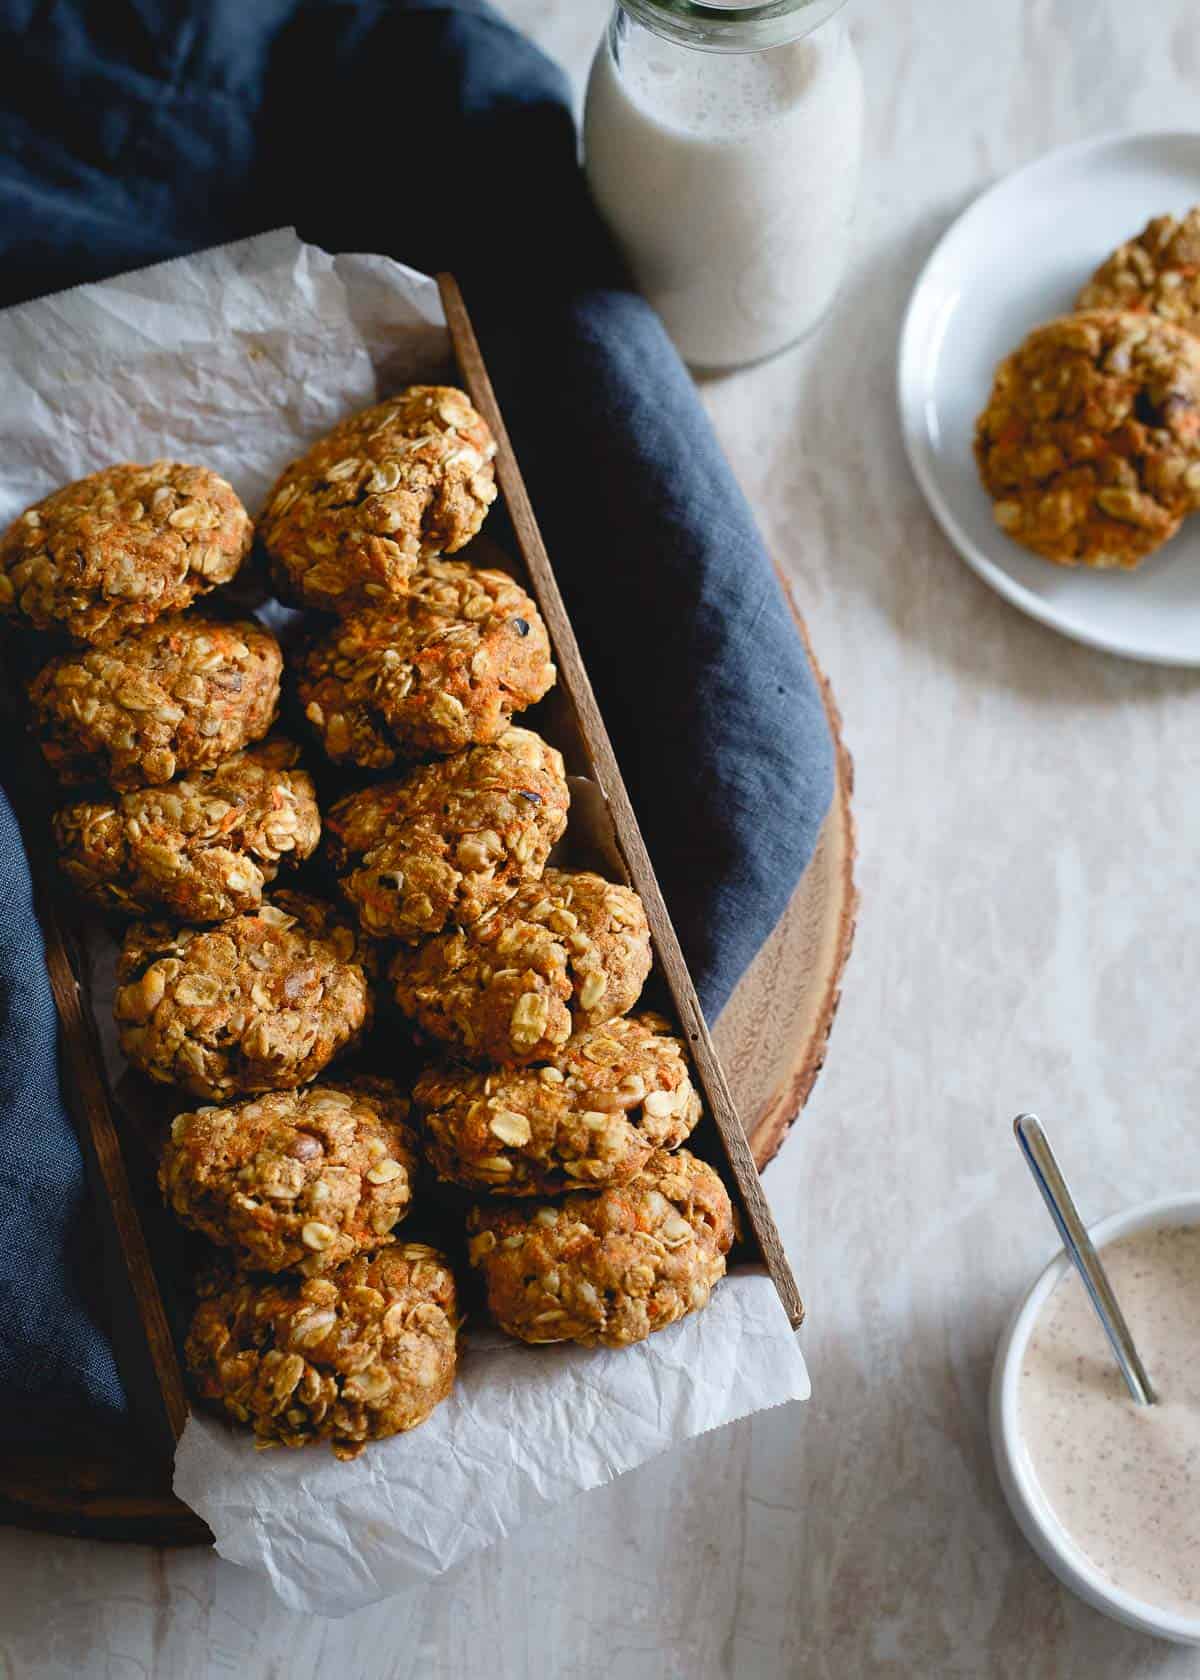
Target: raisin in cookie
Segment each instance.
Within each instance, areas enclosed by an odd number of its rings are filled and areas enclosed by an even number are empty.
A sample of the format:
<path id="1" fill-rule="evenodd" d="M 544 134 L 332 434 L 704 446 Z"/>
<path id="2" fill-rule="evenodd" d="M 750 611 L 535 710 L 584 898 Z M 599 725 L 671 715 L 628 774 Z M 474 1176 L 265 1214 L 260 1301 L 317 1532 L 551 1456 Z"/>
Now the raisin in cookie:
<path id="1" fill-rule="evenodd" d="M 981 478 L 993 500 L 996 523 L 1015 540 L 1057 564 L 1131 568 L 1171 536 L 1200 497 L 1200 340 L 1169 322 L 1148 315 L 1101 311 L 1062 318 L 1039 328 L 998 368 L 989 402 L 976 424 L 975 450 Z"/>
<path id="2" fill-rule="evenodd" d="M 496 446 L 486 425 L 463 392 L 449 387 L 415 386 L 340 423 L 287 469 L 273 489 L 257 526 L 283 593 L 297 603 L 341 614 L 403 594 L 420 561 L 459 549 L 476 534 L 496 493 L 492 464 Z"/>
<path id="3" fill-rule="evenodd" d="M 230 484 L 208 469 L 160 460 L 149 465 L 117 464 L 64 487 L 24 512 L 0 539 L 0 610 L 42 630 L 57 630 L 82 643 L 106 646 L 128 631 L 188 606 L 198 596 L 233 578 L 252 545 L 252 522 Z"/>

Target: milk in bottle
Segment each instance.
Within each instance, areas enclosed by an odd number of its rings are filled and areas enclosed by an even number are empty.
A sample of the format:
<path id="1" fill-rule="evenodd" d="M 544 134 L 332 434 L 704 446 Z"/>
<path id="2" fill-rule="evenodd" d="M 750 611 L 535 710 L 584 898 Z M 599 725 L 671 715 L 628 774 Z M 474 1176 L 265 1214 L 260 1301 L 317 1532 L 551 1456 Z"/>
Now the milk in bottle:
<path id="1" fill-rule="evenodd" d="M 816 324 L 832 302 L 846 263 L 860 163 L 863 99 L 858 61 L 834 0 L 800 0 L 792 6 L 697 6 L 682 0 L 621 0 L 593 64 L 584 114 L 585 167 L 593 195 L 623 251 L 637 283 L 660 314 L 683 357 L 698 368 L 722 368 L 758 360 L 795 340 Z"/>

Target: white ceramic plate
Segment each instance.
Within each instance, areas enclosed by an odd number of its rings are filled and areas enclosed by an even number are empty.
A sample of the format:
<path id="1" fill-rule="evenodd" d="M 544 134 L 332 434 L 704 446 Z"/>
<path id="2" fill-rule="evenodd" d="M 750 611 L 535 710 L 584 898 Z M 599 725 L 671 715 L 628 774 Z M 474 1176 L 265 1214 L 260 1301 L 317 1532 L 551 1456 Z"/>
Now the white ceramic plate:
<path id="1" fill-rule="evenodd" d="M 901 333 L 898 376 L 900 418 L 912 467 L 937 519 L 971 568 L 1009 601 L 1042 622 L 1082 642 L 1128 657 L 1170 665 L 1200 666 L 1200 515 L 1191 517 L 1176 537 L 1131 573 L 1108 573 L 1058 567 L 1020 548 L 997 529 L 971 453 L 974 422 L 988 395 L 995 366 L 1037 324 L 1070 310 L 1079 289 L 1110 250 L 1141 230 L 1152 215 L 1181 212 L 1200 201 L 1200 132 L 1157 132 L 1106 137 L 1061 149 L 999 182 L 958 218 L 936 247 L 917 282 Z"/>

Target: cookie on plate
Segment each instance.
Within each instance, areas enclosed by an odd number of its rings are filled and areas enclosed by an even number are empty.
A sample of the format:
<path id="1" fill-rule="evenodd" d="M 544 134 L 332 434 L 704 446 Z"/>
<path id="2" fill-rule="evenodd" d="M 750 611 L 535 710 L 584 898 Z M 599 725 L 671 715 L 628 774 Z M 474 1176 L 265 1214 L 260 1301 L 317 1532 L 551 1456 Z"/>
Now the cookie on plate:
<path id="1" fill-rule="evenodd" d="M 1193 207 L 1181 218 L 1169 214 L 1153 218 L 1139 235 L 1123 244 L 1105 260 L 1079 294 L 1077 307 L 1082 310 L 1108 309 L 1151 312 L 1193 332 L 1200 332 L 1200 207 Z"/>
<path id="2" fill-rule="evenodd" d="M 384 1244 L 410 1209 L 418 1161 L 416 1135 L 406 1123 L 410 1103 L 389 1080 L 361 1077 L 312 1085 L 302 1090 L 270 1092 L 227 1107 L 206 1107 L 174 1117 L 159 1168 L 159 1184 L 170 1207 L 183 1223 L 231 1252 L 234 1263 L 245 1270 L 272 1272 L 294 1269 L 313 1276 Z"/>
<path id="3" fill-rule="evenodd" d="M 163 460 L 146 465 L 118 464 L 63 487 L 23 513 L 0 538 L 0 610 L 41 630 L 56 630 L 83 644 L 107 645 L 128 631 L 188 606 L 199 595 L 232 579 L 249 551 L 253 534 L 251 520 L 230 484 L 209 469 Z"/>
<path id="4" fill-rule="evenodd" d="M 374 956 L 335 908 L 301 893 L 281 892 L 258 909 L 206 929 L 161 922 L 133 924 L 127 932 L 118 963 L 114 1011 L 122 1051 L 137 1068 L 159 1083 L 176 1085 L 209 1102 L 237 1095 L 296 1088 L 315 1078 L 335 1055 L 355 1044 L 370 1023 L 372 1001 L 368 975 Z"/>
<path id="5" fill-rule="evenodd" d="M 278 710 L 282 655 L 274 636 L 252 622 L 227 623 L 176 614 L 130 634 L 112 646 L 63 655 L 48 662 L 29 686 L 33 721 L 46 760 L 62 782 L 71 785 L 97 779 L 123 790 L 166 783 L 181 772 L 214 767 L 269 731 Z"/>
<path id="6" fill-rule="evenodd" d="M 1200 499 L 1200 341 L 1178 326 L 1152 315 L 1100 311 L 1066 317 L 1038 328 L 998 367 L 989 403 L 976 422 L 975 453 L 983 485 L 993 498 L 996 523 L 1013 539 L 1057 564 L 1131 568 L 1170 537 Z"/>
<path id="7" fill-rule="evenodd" d="M 531 598 L 507 574 L 451 561 L 428 561 L 412 579 L 406 594 L 384 605 L 357 610 L 309 646 L 299 662 L 298 691 L 308 719 L 331 759 L 376 770 L 494 740 L 510 725 L 513 714 L 543 698 L 556 677 L 545 627 Z"/>
<path id="8" fill-rule="evenodd" d="M 463 1067 L 430 1068 L 414 1086 L 413 1100 L 423 1122 L 426 1156 L 440 1177 L 468 1188 L 505 1196 L 552 1195 L 581 1187 L 625 1183 L 643 1168 L 655 1149 L 673 1149 L 687 1138 L 701 1117 L 701 1100 L 691 1080 L 683 1046 L 663 1018 L 646 1012 L 580 1031 L 553 1059 L 536 1068 L 481 1071 Z"/>
<path id="9" fill-rule="evenodd" d="M 283 594 L 301 604 L 341 614 L 403 593 L 420 561 L 459 549 L 476 534 L 496 493 L 492 464 L 496 446 L 487 426 L 463 392 L 449 387 L 415 386 L 340 423 L 286 469 L 272 491 L 258 527 Z"/>
<path id="10" fill-rule="evenodd" d="M 536 1207 L 491 1204 L 473 1209 L 468 1220 L 470 1261 L 483 1275 L 490 1314 L 505 1332 L 531 1343 L 569 1341 L 618 1347 L 633 1344 L 707 1304 L 713 1287 L 726 1271 L 726 1257 L 737 1231 L 728 1193 L 714 1170 L 684 1149 L 674 1154 L 658 1150 L 626 1185 L 568 1195 L 563 1202 Z"/>
<path id="11" fill-rule="evenodd" d="M 590 873 L 547 869 L 541 881 L 526 884 L 511 898 L 466 927 L 453 929 L 397 954 L 390 971 L 397 1005 L 429 1037 L 449 1044 L 469 1060 L 512 1066 L 550 1060 L 575 1031 L 621 1016 L 636 1003 L 651 967 L 650 935 L 644 909 L 635 892 Z"/>
<path id="12" fill-rule="evenodd" d="M 268 1278 L 217 1273 L 197 1307 L 187 1339 L 186 1359 L 200 1396 L 254 1429 L 256 1445 L 297 1447 L 327 1439 L 338 1459 L 355 1459 L 368 1443 L 419 1426 L 452 1391 L 456 1365 L 459 1321 L 453 1272 L 441 1254 L 424 1244 L 394 1242 L 372 1253 L 356 1255 L 331 1272 L 310 1279 L 287 1273 Z"/>
<path id="13" fill-rule="evenodd" d="M 551 848 L 566 828 L 569 797 L 561 754 L 531 731 L 511 727 L 493 743 L 477 746 L 416 770 L 402 781 L 370 785 L 337 802 L 328 812 L 326 828 L 333 865 L 366 933 L 412 942 L 442 930 L 448 922 L 466 924 L 512 895 L 523 882 L 540 878 Z"/>
<path id="14" fill-rule="evenodd" d="M 274 880 L 281 861 L 300 862 L 314 851 L 320 835 L 320 818 L 312 779 L 298 767 L 300 750 L 291 742 L 277 738 L 249 747 L 211 770 L 192 771 L 165 785 L 67 805 L 54 814 L 53 825 L 61 867 L 80 892 L 104 909 L 142 915 L 166 912 L 188 922 L 218 921 L 254 909 L 261 903 L 264 886 Z"/>

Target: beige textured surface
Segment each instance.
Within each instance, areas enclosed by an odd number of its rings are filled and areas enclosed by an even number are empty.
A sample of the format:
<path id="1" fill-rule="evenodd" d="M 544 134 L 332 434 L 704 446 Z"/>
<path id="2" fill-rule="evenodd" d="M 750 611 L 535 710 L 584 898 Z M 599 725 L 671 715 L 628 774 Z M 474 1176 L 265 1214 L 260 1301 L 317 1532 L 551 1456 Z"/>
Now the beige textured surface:
<path id="1" fill-rule="evenodd" d="M 894 419 L 893 357 L 903 300 L 933 241 L 982 184 L 1053 145 L 1118 126 L 1196 124 L 1200 41 L 1190 0 L 893 0 L 850 0 L 868 86 L 869 141 L 854 268 L 836 311 L 814 340 L 765 367 L 707 385 L 704 397 L 798 597 L 842 708 L 856 762 L 862 916 L 828 1060 L 809 1107 L 766 1179 L 810 1312 L 802 1336 L 815 1390 L 812 1403 L 726 1430 L 571 1506 L 419 1595 L 329 1625 L 285 1614 L 261 1584 L 201 1553 L 166 1554 L 0 1532 L 0 1672 L 46 1680 L 356 1675 L 371 1680 L 944 1680 L 1176 1680 L 1200 1675 L 1200 1656 L 1124 1632 L 1063 1594 L 1023 1545 L 994 1484 L 983 1419 L 990 1357 L 1005 1315 L 1054 1242 L 1007 1130 L 1019 1106 L 1041 1106 L 1090 1214 L 1200 1179 L 1192 998 L 1200 968 L 1195 885 L 1200 677 L 1126 665 L 1068 643 L 1018 616 L 966 572 L 935 528 L 907 471 Z M 580 75 L 606 10 L 602 0 L 508 0 L 507 8 Z"/>

